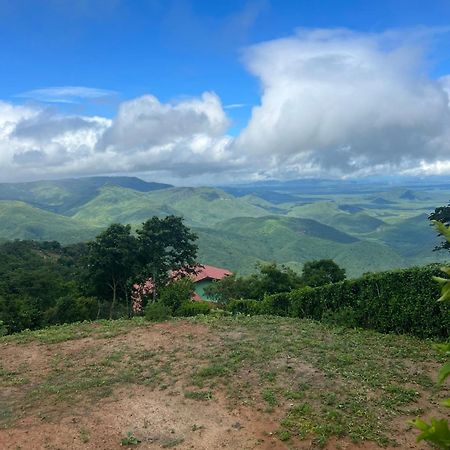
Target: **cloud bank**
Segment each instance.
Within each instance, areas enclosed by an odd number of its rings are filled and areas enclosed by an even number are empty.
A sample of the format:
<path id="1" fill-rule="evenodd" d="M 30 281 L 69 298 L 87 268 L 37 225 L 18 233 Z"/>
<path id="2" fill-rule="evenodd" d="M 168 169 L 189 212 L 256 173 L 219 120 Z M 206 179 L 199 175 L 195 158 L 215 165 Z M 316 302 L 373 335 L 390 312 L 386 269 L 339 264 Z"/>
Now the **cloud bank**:
<path id="1" fill-rule="evenodd" d="M 253 108 L 249 122 L 236 138 L 226 134 L 231 123 L 225 111 L 238 105 L 222 106 L 220 98 L 210 91 L 200 96 L 171 103 L 162 103 L 150 94 L 121 103 L 114 119 L 90 116 L 67 116 L 41 106 L 16 105 L 0 101 L 0 179 L 7 180 L 104 173 L 137 173 L 172 181 L 185 178 L 205 182 L 264 177 L 336 176 L 342 177 L 392 173 L 419 174 L 450 173 L 450 75 L 436 80 L 427 75 L 425 42 L 433 39 L 433 32 L 423 30 L 367 34 L 338 30 L 300 30 L 293 36 L 255 45 L 243 51 L 243 63 L 261 84 L 261 103 Z M 63 92 L 44 90 L 45 101 L 78 95 L 92 98 L 107 91 L 84 88 Z"/>
<path id="2" fill-rule="evenodd" d="M 427 36 L 423 33 L 390 33 L 371 35 L 354 33 L 347 30 L 301 30 L 293 37 L 256 45 L 245 52 L 245 61 L 250 71 L 261 80 L 263 92 L 260 105 L 253 108 L 251 120 L 236 142 L 237 147 L 264 158 L 274 172 L 329 173 L 340 175 L 360 175 L 388 171 L 401 171 L 450 157 L 450 114 L 448 93 L 449 79 L 433 80 L 424 76 L 420 41 Z"/>

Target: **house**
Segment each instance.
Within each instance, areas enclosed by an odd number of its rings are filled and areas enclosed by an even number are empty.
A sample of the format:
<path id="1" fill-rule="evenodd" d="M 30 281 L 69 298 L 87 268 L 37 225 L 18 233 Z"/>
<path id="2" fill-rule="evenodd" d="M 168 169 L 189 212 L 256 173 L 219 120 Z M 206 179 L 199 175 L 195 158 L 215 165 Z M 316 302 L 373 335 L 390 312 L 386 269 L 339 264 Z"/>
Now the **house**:
<path id="1" fill-rule="evenodd" d="M 192 301 L 213 301 L 213 299 L 207 296 L 204 291 L 205 288 L 216 280 L 220 280 L 232 274 L 231 272 L 225 269 L 207 265 L 198 265 L 195 269 L 195 273 L 189 275 L 194 284 L 194 292 L 192 296 Z M 143 297 L 151 295 L 153 288 L 153 284 L 151 279 L 147 279 L 143 284 L 134 284 L 132 290 L 131 298 L 132 302 L 132 308 L 135 313 L 139 313 L 142 312 Z M 172 280 L 179 279 L 181 275 L 187 276 L 185 271 L 176 271 L 171 273 Z"/>
<path id="2" fill-rule="evenodd" d="M 212 299 L 207 296 L 204 291 L 205 288 L 215 281 L 220 280 L 232 274 L 231 272 L 225 269 L 212 266 L 208 265 L 201 265 L 194 275 L 192 275 L 192 280 L 194 283 L 194 293 L 192 297 L 193 300 L 198 301 L 202 300 L 211 301 Z"/>

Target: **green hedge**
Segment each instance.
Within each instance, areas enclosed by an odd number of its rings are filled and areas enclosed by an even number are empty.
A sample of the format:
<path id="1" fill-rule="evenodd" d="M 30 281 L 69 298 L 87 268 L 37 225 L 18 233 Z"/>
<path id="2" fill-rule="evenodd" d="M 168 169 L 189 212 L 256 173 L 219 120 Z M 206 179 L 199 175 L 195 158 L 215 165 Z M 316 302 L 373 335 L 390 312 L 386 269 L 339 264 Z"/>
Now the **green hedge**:
<path id="1" fill-rule="evenodd" d="M 422 268 L 416 268 L 372 274 L 353 280 L 347 280 L 337 283 L 315 288 L 305 288 L 265 297 L 260 303 L 242 300 L 230 302 L 229 311 L 250 314 L 269 314 L 321 320 L 337 324 L 373 329 L 382 332 L 406 333 L 422 337 L 442 337 L 446 338 L 450 336 L 450 308 L 448 304 L 436 302 L 440 295 L 440 286 L 432 279 L 432 275 L 441 275 L 437 266 L 430 266 Z"/>
<path id="2" fill-rule="evenodd" d="M 257 315 L 262 313 L 261 306 L 262 302 L 257 300 L 249 299 L 241 299 L 237 300 L 231 300 L 227 305 L 226 309 L 234 314 L 238 314 L 238 313 L 250 315 Z M 275 313 L 270 313 L 273 314 Z"/>
<path id="3" fill-rule="evenodd" d="M 211 305 L 205 302 L 194 302 L 191 301 L 183 303 L 176 311 L 176 316 L 189 317 L 195 316 L 201 314 L 208 314 L 211 309 Z"/>

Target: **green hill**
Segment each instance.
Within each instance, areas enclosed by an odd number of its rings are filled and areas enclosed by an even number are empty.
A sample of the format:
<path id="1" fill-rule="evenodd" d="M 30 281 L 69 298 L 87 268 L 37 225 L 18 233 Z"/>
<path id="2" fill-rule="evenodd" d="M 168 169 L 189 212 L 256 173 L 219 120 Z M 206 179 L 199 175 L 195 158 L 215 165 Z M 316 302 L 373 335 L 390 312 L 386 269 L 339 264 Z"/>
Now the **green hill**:
<path id="1" fill-rule="evenodd" d="M 85 178 L 46 181 L 41 181 L 22 183 L 0 183 L 0 200 L 19 200 L 40 208 L 57 213 L 69 215 L 71 211 L 98 195 L 99 189 L 105 186 L 115 186 L 134 190 L 142 192 L 147 192 L 171 187 L 170 185 L 157 183 L 149 183 L 135 177 L 89 177 Z"/>
<path id="2" fill-rule="evenodd" d="M 252 273 L 255 262 L 260 261 L 268 262 L 275 261 L 299 269 L 304 262 L 316 259 L 331 258 L 347 269 L 349 275 L 356 276 L 369 271 L 375 271 L 404 266 L 407 264 L 404 258 L 385 245 L 370 241 L 363 241 L 349 235 L 331 227 L 310 219 L 274 216 L 266 216 L 257 218 L 236 218 L 216 224 L 213 230 L 209 229 L 196 229 L 199 235 L 200 259 L 210 263 L 224 266 L 242 273 Z"/>
<path id="3" fill-rule="evenodd" d="M 23 202 L 15 201 L 0 201 L 0 238 L 9 239 L 56 240 L 65 244 L 85 241 L 92 238 L 99 233 L 100 228 L 86 225 L 86 224 L 70 218 L 36 208 Z"/>
<path id="4" fill-rule="evenodd" d="M 437 240 L 425 216 L 437 206 L 445 204 L 450 194 L 448 187 L 423 189 L 381 186 L 372 190 L 335 189 L 333 183 L 287 183 L 282 189 L 269 183 L 261 189 L 251 190 L 237 187 L 225 190 L 209 187 L 177 188 L 157 183 L 149 183 L 133 177 L 92 177 L 88 178 L 9 184 L 0 184 L 0 240 L 20 238 L 43 240 L 57 240 L 66 243 L 90 239 L 113 222 L 130 223 L 136 227 L 153 215 L 162 216 L 172 214 L 184 217 L 187 225 L 194 228 L 199 234 L 199 256 L 202 261 L 246 273 L 252 272 L 257 261 L 275 261 L 300 270 L 305 261 L 330 257 L 347 269 L 349 275 L 358 275 L 364 272 L 404 267 L 431 262 L 445 258 L 446 254 L 432 252 Z"/>
<path id="5" fill-rule="evenodd" d="M 434 248 L 440 241 L 428 220 L 426 214 L 421 214 L 387 225 L 385 225 L 371 235 L 372 238 L 388 246 L 404 257 L 410 259 L 414 259 L 419 263 L 425 264 L 425 263 L 448 259 L 446 252 L 433 252 Z"/>
<path id="6" fill-rule="evenodd" d="M 213 188 L 175 188 L 146 193 L 115 187 L 103 187 L 97 197 L 81 207 L 73 217 L 76 219 L 104 226 L 108 225 L 114 221 L 137 224 L 154 215 L 161 216 L 171 214 L 183 216 L 187 224 L 193 226 L 208 226 L 227 219 L 240 216 L 260 216 L 265 215 L 269 212 L 262 207 L 248 203 L 245 199 L 237 198 L 219 189 Z"/>

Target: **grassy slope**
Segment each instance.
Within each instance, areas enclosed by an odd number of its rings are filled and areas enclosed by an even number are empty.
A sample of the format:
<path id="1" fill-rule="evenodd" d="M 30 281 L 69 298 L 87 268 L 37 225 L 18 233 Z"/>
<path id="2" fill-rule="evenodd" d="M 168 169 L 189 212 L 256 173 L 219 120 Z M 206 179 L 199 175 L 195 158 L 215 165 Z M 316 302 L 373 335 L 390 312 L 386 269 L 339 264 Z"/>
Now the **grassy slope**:
<path id="1" fill-rule="evenodd" d="M 212 404 L 234 411 L 234 421 L 243 421 L 240 415 L 243 404 L 254 422 L 244 423 L 247 430 L 261 430 L 260 420 L 265 426 L 261 439 L 265 440 L 270 432 L 296 449 L 302 439 L 313 441 L 313 447 L 330 444 L 328 448 L 354 448 L 351 443 L 370 441 L 381 446 L 398 444 L 400 448 L 418 448 L 406 421 L 420 415 L 444 416 L 445 411 L 437 405 L 447 393 L 436 390 L 434 379 L 439 360 L 429 342 L 405 336 L 385 335 L 368 331 L 337 328 L 310 321 L 277 317 L 243 317 L 217 318 L 208 317 L 189 321 L 179 321 L 153 325 L 140 320 L 74 324 L 0 338 L 0 348 L 3 356 L 0 366 L 0 440 L 3 427 L 9 443 L 30 449 L 29 436 L 19 432 L 24 422 L 31 431 L 35 427 L 40 438 L 39 428 L 54 431 L 46 436 L 48 446 L 66 434 L 70 444 L 91 439 L 90 445 L 116 448 L 129 429 L 144 442 L 156 431 L 145 423 L 166 420 L 161 411 L 142 408 L 126 415 L 114 406 L 128 399 L 131 403 L 148 399 L 174 400 L 171 408 L 188 407 L 192 422 L 184 426 L 169 418 L 171 431 L 187 448 L 196 446 L 192 423 L 202 426 L 206 416 L 201 412 Z M 125 422 L 109 417 L 102 422 L 102 412 L 109 411 L 126 418 Z M 61 415 L 69 410 L 72 421 L 61 421 Z M 41 358 L 29 358 L 37 344 Z M 86 416 L 98 417 L 97 421 L 82 419 Z M 211 432 L 205 426 L 203 439 Z M 211 448 L 221 448 L 213 439 Z M 67 448 L 62 441 L 58 448 Z M 226 429 L 216 431 L 220 436 Z"/>
<path id="2" fill-rule="evenodd" d="M 15 201 L 0 201 L 0 237 L 6 239 L 56 240 L 64 244 L 84 241 L 92 238 L 99 233 L 100 228 L 94 226 L 90 226 L 70 218 L 49 212 L 31 206 L 23 202 Z"/>

